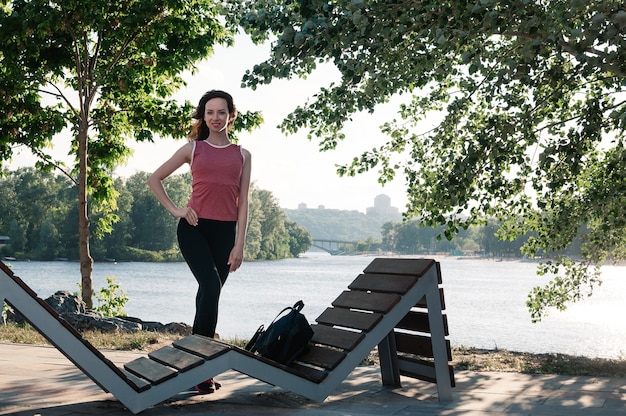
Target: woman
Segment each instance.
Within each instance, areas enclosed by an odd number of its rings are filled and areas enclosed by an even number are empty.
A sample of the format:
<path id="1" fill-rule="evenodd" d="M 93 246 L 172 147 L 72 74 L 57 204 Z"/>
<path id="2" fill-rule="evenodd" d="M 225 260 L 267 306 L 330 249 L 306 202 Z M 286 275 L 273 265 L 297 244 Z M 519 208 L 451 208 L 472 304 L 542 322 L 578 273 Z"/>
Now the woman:
<path id="1" fill-rule="evenodd" d="M 237 114 L 231 95 L 223 91 L 211 90 L 202 96 L 192 117 L 196 120 L 190 135 L 190 141 L 178 150 L 149 177 L 148 184 L 155 196 L 168 211 L 179 218 L 177 233 L 179 247 L 184 258 L 198 283 L 196 299 L 196 311 L 192 330 L 194 334 L 214 337 L 217 323 L 220 291 L 230 272 L 234 272 L 242 265 L 248 216 L 248 199 L 251 171 L 251 155 L 248 151 L 230 141 L 229 134 Z M 190 165 L 192 178 L 192 193 L 186 207 L 178 208 L 165 191 L 162 182 L 186 162 Z M 202 393 L 209 393 L 220 387 L 210 379 L 195 388 Z"/>

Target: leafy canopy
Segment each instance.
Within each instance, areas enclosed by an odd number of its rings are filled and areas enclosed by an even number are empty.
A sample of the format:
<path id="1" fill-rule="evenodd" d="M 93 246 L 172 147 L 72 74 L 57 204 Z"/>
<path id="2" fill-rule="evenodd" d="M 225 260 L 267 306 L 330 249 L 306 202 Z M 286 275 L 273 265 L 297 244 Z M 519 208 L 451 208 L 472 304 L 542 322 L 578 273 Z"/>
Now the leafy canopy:
<path id="1" fill-rule="evenodd" d="M 511 240 L 526 235 L 523 252 L 531 256 L 549 256 L 537 269 L 554 277 L 548 285 L 534 289 L 526 303 L 536 321 L 552 306 L 563 310 L 568 302 L 580 299 L 599 282 L 599 265 L 608 259 L 626 258 L 626 150 L 624 146 L 626 67 L 626 9 L 621 1 L 560 0 L 384 1 L 257 0 L 229 3 L 230 23 L 241 26 L 257 43 L 271 39 L 271 56 L 246 73 L 242 83 L 252 88 L 277 78 L 304 77 L 321 64 L 332 64 L 341 72 L 341 79 L 321 89 L 311 100 L 296 108 L 279 126 L 289 134 L 305 128 L 324 150 L 333 149 L 343 137 L 342 126 L 357 112 L 371 112 L 397 94 L 405 98 L 396 118 L 381 126 L 387 141 L 338 168 L 339 175 L 353 175 L 376 168 L 383 183 L 403 174 L 409 199 L 405 216 L 418 218 L 428 226 L 445 225 L 448 239 L 461 228 L 495 219 L 502 222 L 498 237 Z M 582 260 L 578 262 L 558 254 L 583 230 Z"/>
<path id="2" fill-rule="evenodd" d="M 124 140 L 151 141 L 155 135 L 171 137 L 183 137 L 188 133 L 191 104 L 180 105 L 169 97 L 185 83 L 179 74 L 186 70 L 193 70 L 195 62 L 208 56 L 216 43 L 231 44 L 231 35 L 218 22 L 216 9 L 211 1 L 148 1 L 142 0 L 117 2 L 64 0 L 53 2 L 34 0 L 3 1 L 0 13 L 0 34 L 3 44 L 0 54 L 0 89 L 4 98 L 0 105 L 4 117 L 0 122 L 0 160 L 9 160 L 16 145 L 26 146 L 42 158 L 39 168 L 58 164 L 44 153 L 56 134 L 69 127 L 74 138 L 72 151 L 77 151 L 79 131 L 86 128 L 95 132 L 89 136 L 89 172 L 92 185 L 98 185 L 109 176 L 107 171 L 126 159 L 130 152 Z M 94 186 L 93 191 L 98 192 L 102 187 Z"/>
<path id="3" fill-rule="evenodd" d="M 59 167 L 78 187 L 79 237 L 83 298 L 90 307 L 92 261 L 89 251 L 89 236 L 92 231 L 110 231 L 115 216 L 117 194 L 111 172 L 131 154 L 127 140 L 152 141 L 155 136 L 180 138 L 188 134 L 193 106 L 188 102 L 182 105 L 171 98 L 172 94 L 185 84 L 181 76 L 184 71 L 193 71 L 195 63 L 211 55 L 215 44 L 232 45 L 232 34 L 220 23 L 219 10 L 211 0 L 124 0 L 120 1 L 78 0 L 5 0 L 0 3 L 0 120 L 0 162 L 10 159 L 16 146 L 25 146 L 39 157 L 38 168 L 48 170 Z M 69 168 L 52 159 L 47 151 L 59 133 L 64 131 L 72 135 L 70 154 L 76 157 L 76 163 Z M 238 127 L 250 128 L 261 121 L 259 114 L 252 113 L 241 116 Z M 97 227 L 90 228 L 89 217 L 91 213 L 99 214 Z"/>

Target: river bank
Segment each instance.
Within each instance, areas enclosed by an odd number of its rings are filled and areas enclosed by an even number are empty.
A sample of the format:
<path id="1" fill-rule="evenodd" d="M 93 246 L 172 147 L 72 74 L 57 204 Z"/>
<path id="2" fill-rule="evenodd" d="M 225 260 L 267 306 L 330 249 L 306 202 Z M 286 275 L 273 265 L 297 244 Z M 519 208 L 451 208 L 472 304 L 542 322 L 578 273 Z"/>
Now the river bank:
<path id="1" fill-rule="evenodd" d="M 603 267 L 604 282 L 591 297 L 570 305 L 565 312 L 552 311 L 541 323 L 532 323 L 525 302 L 532 288 L 545 283 L 547 279 L 536 276 L 536 263 L 520 261 L 499 261 L 480 259 L 456 259 L 452 257 L 436 257 L 441 264 L 451 343 L 455 347 L 468 346 L 488 350 L 504 350 L 538 354 L 557 353 L 594 358 L 622 359 L 626 353 L 626 321 L 620 318 L 626 311 L 626 281 L 623 277 L 623 268 L 612 266 Z M 226 339 L 250 338 L 259 325 L 271 322 L 279 311 L 301 299 L 305 302 L 304 315 L 311 320 L 320 315 L 374 258 L 365 256 L 333 256 L 316 253 L 309 253 L 302 258 L 244 263 L 241 269 L 230 275 L 222 291 L 218 332 Z M 127 315 L 148 321 L 189 323 L 193 321 L 196 282 L 185 263 L 97 263 L 94 269 L 94 289 L 106 287 L 106 276 L 114 276 L 130 300 L 124 307 Z M 70 262 L 15 262 L 12 269 L 43 299 L 60 290 L 77 291 L 79 278 L 78 264 Z"/>
<path id="2" fill-rule="evenodd" d="M 608 359 L 583 357 L 564 354 L 536 354 L 504 350 L 486 349 L 461 346 L 452 348 L 452 364 L 457 371 L 466 370 L 477 372 L 513 372 L 529 374 L 550 374 L 580 376 L 611 377 L 626 377 L 626 359 Z M 128 333 L 107 333 L 88 331 L 82 335 L 99 349 L 106 349 L 128 351 L 138 351 L 148 353 L 170 344 L 183 335 L 150 332 Z M 39 345 L 49 345 L 46 339 L 30 326 L 6 325 L 0 325 L 0 342 Z M 377 361 L 377 354 L 374 350 L 364 364 L 374 365 Z M 227 342 L 242 346 L 247 343 L 247 339 L 226 340 Z"/>

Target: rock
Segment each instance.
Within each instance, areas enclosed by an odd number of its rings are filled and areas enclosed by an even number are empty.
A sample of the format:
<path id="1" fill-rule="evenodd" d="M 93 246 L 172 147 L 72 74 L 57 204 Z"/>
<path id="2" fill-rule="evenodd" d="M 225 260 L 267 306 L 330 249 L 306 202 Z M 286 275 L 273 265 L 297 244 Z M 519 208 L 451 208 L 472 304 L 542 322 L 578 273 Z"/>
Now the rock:
<path id="1" fill-rule="evenodd" d="M 144 321 L 140 319 L 135 317 L 123 316 L 118 316 L 119 319 L 121 319 L 132 322 L 140 323 L 144 330 L 148 331 L 161 332 L 166 332 L 176 334 L 187 335 L 191 334 L 191 326 L 184 323 L 173 322 L 166 324 L 154 321 Z"/>
<path id="2" fill-rule="evenodd" d="M 64 314 L 78 314 L 85 313 L 86 309 L 85 304 L 81 299 L 71 293 L 67 291 L 58 291 L 44 301 L 52 307 L 55 311 L 61 315 Z"/>
<path id="3" fill-rule="evenodd" d="M 80 332 L 91 330 L 96 330 L 106 332 L 113 332 L 117 331 L 126 332 L 134 332 L 143 330 L 157 332 L 165 332 L 184 335 L 191 334 L 191 327 L 183 323 L 175 323 L 163 324 L 159 322 L 151 321 L 143 321 L 138 318 L 124 316 L 110 317 L 106 317 L 99 312 L 92 310 L 87 310 L 84 303 L 80 298 L 67 291 L 58 291 L 44 301 L 73 327 Z M 20 324 L 24 323 L 26 320 L 19 311 L 7 310 L 6 315 L 6 322 L 12 322 Z"/>
<path id="4" fill-rule="evenodd" d="M 192 331 L 192 327 L 184 323 L 181 323 L 174 322 L 164 325 L 163 330 L 162 332 L 166 332 L 174 334 L 187 335 L 191 335 Z"/>
<path id="5" fill-rule="evenodd" d="M 135 332 L 144 329 L 140 323 L 128 321 L 115 317 L 104 317 L 101 313 L 89 310 L 84 313 L 67 313 L 61 314 L 62 318 L 79 331 L 93 330 L 97 330 L 105 332 L 114 332 L 118 331 L 125 332 Z"/>
<path id="6" fill-rule="evenodd" d="M 160 329 L 164 326 L 162 323 L 154 321 L 143 321 L 140 319 L 135 317 L 125 316 L 118 316 L 119 319 L 122 319 L 131 322 L 141 324 L 144 330 L 160 332 Z"/>

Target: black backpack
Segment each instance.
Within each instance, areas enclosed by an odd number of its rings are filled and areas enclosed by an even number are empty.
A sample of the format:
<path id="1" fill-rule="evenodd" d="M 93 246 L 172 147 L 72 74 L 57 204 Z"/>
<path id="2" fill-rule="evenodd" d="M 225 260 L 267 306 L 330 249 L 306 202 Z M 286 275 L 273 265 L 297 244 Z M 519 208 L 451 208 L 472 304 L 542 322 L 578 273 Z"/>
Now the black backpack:
<path id="1" fill-rule="evenodd" d="M 245 348 L 252 352 L 257 352 L 262 356 L 285 365 L 291 364 L 306 348 L 313 335 L 313 330 L 303 314 L 300 313 L 305 304 L 301 300 L 295 303 L 293 307 L 287 307 L 280 312 L 266 330 L 262 324 Z M 290 311 L 287 314 L 281 317 L 286 311 Z"/>

